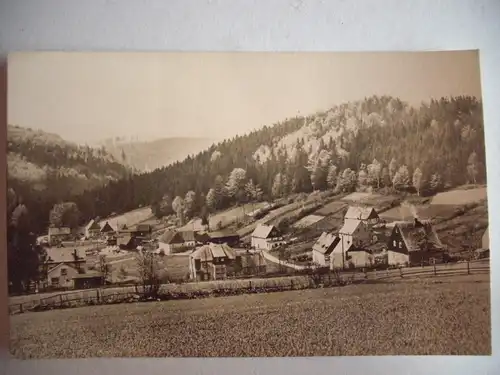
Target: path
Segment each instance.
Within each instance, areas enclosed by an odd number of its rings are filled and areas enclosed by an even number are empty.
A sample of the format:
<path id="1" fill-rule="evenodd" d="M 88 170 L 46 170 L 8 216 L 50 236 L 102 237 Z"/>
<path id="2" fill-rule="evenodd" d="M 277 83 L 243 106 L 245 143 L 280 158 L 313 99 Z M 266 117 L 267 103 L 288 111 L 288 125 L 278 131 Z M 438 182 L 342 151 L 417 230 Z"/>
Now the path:
<path id="1" fill-rule="evenodd" d="M 279 265 L 283 266 L 297 270 L 302 270 L 306 269 L 306 267 L 289 263 L 288 262 L 279 260 L 278 258 L 272 255 L 266 251 L 265 250 L 261 250 L 261 252 L 264 258 L 269 261 Z"/>

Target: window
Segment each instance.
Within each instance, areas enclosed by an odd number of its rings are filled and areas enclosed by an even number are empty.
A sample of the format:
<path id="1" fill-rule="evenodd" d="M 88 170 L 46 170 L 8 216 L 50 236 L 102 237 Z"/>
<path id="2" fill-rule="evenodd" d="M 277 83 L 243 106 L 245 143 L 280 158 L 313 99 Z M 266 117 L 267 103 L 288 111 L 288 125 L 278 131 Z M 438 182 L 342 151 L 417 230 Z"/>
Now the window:
<path id="1" fill-rule="evenodd" d="M 51 278 L 51 284 L 54 285 L 58 285 L 59 283 L 59 278 Z"/>
<path id="2" fill-rule="evenodd" d="M 403 242 L 399 241 L 399 248 L 402 248 L 402 243 Z"/>
<path id="3" fill-rule="evenodd" d="M 393 246 L 396 247 L 397 246 L 396 241 L 397 240 L 393 240 Z"/>
<path id="4" fill-rule="evenodd" d="M 67 274 L 67 269 L 63 268 L 61 270 L 61 274 L 62 276 L 66 276 Z"/>

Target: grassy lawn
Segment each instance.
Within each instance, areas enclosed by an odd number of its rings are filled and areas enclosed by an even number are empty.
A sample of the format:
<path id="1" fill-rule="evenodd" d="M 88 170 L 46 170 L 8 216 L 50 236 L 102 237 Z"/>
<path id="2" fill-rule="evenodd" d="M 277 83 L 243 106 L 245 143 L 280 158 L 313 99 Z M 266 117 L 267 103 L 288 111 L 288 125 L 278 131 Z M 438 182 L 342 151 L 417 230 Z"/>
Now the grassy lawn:
<path id="1" fill-rule="evenodd" d="M 11 317 L 11 353 L 19 358 L 47 358 L 171 356 L 271 356 L 360 355 L 491 355 L 490 291 L 488 275 L 474 277 L 456 277 L 439 280 L 426 279 L 409 283 L 354 285 L 341 288 L 321 289 L 191 300 L 84 307 L 75 309 L 22 314 Z"/>

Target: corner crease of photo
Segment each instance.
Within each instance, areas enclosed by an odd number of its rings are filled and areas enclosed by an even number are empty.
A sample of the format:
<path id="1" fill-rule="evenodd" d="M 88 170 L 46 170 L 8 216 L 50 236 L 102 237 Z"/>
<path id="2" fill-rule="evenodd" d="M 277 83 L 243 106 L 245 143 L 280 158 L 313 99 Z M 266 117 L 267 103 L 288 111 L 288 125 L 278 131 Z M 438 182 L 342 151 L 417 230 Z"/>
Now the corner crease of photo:
<path id="1" fill-rule="evenodd" d="M 229 53 L 21 52 L 8 55 L 7 203 L 8 275 L 11 355 L 18 359 L 42 359 L 112 357 L 294 357 L 398 355 L 491 355 L 490 259 L 485 142 L 478 51 L 320 53 Z"/>

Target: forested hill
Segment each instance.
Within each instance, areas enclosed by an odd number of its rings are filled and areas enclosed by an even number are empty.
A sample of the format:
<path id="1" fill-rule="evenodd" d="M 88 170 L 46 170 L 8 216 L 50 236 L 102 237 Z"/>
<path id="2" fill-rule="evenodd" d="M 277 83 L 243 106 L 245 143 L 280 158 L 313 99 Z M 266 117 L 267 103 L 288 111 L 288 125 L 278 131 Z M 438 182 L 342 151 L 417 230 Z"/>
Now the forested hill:
<path id="1" fill-rule="evenodd" d="M 414 108 L 396 98 L 374 96 L 360 101 L 341 104 L 326 111 L 305 117 L 296 117 L 245 135 L 226 140 L 194 156 L 164 168 L 110 183 L 105 187 L 82 195 L 74 200 L 86 218 L 121 212 L 152 203 L 161 216 L 160 206 L 171 210 L 171 202 L 176 197 L 174 207 L 192 216 L 204 208 L 215 210 L 231 204 L 250 199 L 283 196 L 293 192 L 307 192 L 312 190 L 337 189 L 342 191 L 388 186 L 397 189 L 437 190 L 470 182 L 485 182 L 485 156 L 482 105 L 475 97 L 442 98 Z"/>
<path id="2" fill-rule="evenodd" d="M 68 142 L 57 135 L 38 130 L 9 125 L 7 131 L 7 145 L 8 187 L 14 190 L 17 197 L 23 201 L 29 209 L 33 222 L 45 226 L 51 206 L 60 201 L 67 200 L 89 190 L 104 186 L 109 182 L 123 178 L 129 173 L 128 169 L 102 148 L 97 149 Z"/>

